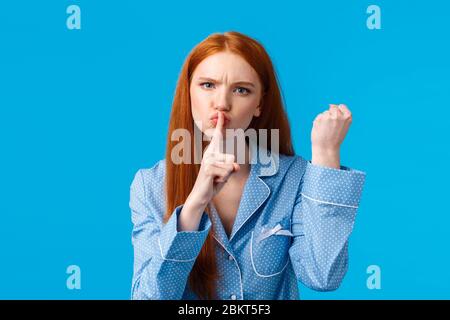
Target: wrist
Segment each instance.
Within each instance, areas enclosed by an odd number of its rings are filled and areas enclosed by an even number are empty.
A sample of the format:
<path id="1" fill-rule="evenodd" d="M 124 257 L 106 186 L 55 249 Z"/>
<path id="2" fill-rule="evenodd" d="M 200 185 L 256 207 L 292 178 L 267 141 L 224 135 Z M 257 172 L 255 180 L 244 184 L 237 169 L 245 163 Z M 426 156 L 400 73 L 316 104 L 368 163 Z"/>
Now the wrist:
<path id="1" fill-rule="evenodd" d="M 339 149 L 321 149 L 313 148 L 312 153 L 312 158 L 311 163 L 315 165 L 317 165 L 339 169 L 340 169 L 340 154 Z"/>
<path id="2" fill-rule="evenodd" d="M 208 204 L 208 201 L 196 197 L 191 194 L 190 194 L 186 200 L 183 206 L 185 208 L 192 212 L 198 212 L 203 213 Z"/>

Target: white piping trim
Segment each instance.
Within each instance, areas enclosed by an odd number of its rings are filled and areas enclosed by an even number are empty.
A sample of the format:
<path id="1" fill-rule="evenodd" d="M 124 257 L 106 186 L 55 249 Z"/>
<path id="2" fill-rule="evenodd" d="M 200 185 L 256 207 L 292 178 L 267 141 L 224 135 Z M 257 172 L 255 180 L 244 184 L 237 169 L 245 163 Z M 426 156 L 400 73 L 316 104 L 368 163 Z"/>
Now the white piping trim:
<path id="1" fill-rule="evenodd" d="M 241 299 L 242 300 L 244 300 L 243 290 L 242 275 L 240 268 L 238 264 L 238 263 L 235 258 L 226 248 L 214 235 L 213 236 L 216 240 L 224 249 L 233 259 L 234 263 L 235 262 L 239 272 L 240 280 Z"/>
<path id="2" fill-rule="evenodd" d="M 301 195 L 310 200 L 321 203 L 335 205 L 335 206 L 339 206 L 353 208 L 358 209 L 358 206 L 354 206 L 350 205 L 341 204 L 330 202 L 320 200 L 309 197 L 302 193 L 301 194 Z"/>
<path id="3" fill-rule="evenodd" d="M 158 242 L 160 250 L 160 252 L 162 259 L 167 261 L 182 262 L 191 262 L 195 260 L 196 258 L 191 259 L 187 260 L 183 260 L 169 259 L 164 257 L 163 254 L 161 245 L 160 240 L 160 236 L 158 236 Z"/>
<path id="4" fill-rule="evenodd" d="M 253 269 L 256 274 L 260 277 L 266 278 L 275 276 L 283 272 L 284 270 L 287 266 L 290 260 L 288 258 L 286 263 L 284 267 L 279 272 L 269 275 L 263 275 L 259 273 L 256 269 L 253 258 L 253 250 L 252 246 L 253 240 L 253 232 L 254 234 L 253 230 L 251 233 L 250 248 L 250 256 Z"/>

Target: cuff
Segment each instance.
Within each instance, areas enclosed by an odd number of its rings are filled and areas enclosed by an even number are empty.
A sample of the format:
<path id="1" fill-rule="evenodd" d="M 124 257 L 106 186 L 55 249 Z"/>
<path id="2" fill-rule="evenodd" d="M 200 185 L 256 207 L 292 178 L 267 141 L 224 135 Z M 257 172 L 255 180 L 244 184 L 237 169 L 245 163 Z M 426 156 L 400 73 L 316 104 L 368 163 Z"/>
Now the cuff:
<path id="1" fill-rule="evenodd" d="M 308 160 L 304 178 L 302 191 L 302 195 L 313 200 L 339 205 L 355 207 L 358 207 L 362 192 L 363 186 L 365 181 L 366 173 L 361 171 L 342 166 L 338 169 L 313 164 Z"/>
<path id="2" fill-rule="evenodd" d="M 204 212 L 200 222 L 198 231 L 178 231 L 178 218 L 183 206 L 179 205 L 174 211 L 167 223 L 162 228 L 159 239 L 159 244 L 162 258 L 165 260 L 169 260 L 183 262 L 192 261 L 196 259 L 202 247 L 212 225 L 209 216 Z"/>

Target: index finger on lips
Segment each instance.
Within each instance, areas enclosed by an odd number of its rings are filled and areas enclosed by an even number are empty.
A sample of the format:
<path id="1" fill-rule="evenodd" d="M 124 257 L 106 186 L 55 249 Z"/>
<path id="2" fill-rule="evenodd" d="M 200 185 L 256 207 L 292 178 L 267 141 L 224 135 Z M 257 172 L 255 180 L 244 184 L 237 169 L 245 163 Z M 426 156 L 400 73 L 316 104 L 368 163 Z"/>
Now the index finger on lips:
<path id="1" fill-rule="evenodd" d="M 224 117 L 222 113 L 223 112 L 218 112 L 218 117 L 216 125 L 211 142 L 212 145 L 215 150 L 220 150 L 220 146 L 222 141 L 223 141 L 222 130 L 223 129 Z"/>

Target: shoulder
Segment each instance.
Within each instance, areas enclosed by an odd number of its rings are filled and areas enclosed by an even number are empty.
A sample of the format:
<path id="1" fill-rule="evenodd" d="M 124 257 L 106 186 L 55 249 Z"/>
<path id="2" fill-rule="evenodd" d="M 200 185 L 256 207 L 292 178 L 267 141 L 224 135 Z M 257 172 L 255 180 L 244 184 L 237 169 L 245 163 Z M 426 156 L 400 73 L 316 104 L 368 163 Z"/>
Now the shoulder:
<path id="1" fill-rule="evenodd" d="M 138 169 L 134 176 L 133 180 L 130 186 L 131 195 L 138 195 L 144 200 L 149 200 L 149 198 L 156 198 L 160 199 L 163 195 L 164 188 L 165 174 L 165 159 L 160 160 L 150 168 L 144 168 Z"/>
<path id="2" fill-rule="evenodd" d="M 301 177 L 303 176 L 306 170 L 308 163 L 306 159 L 299 155 L 280 155 L 279 158 L 279 171 L 282 175 L 285 174 L 293 175 Z"/>
<path id="3" fill-rule="evenodd" d="M 305 171 L 308 162 L 302 157 L 298 155 L 289 155 L 274 153 L 269 152 L 267 157 L 264 152 L 260 151 L 258 155 L 258 160 L 254 166 L 255 170 L 252 170 L 256 175 L 266 177 L 272 177 L 272 179 L 283 179 L 287 174 L 291 175 L 295 174 L 301 177 Z"/>
<path id="4" fill-rule="evenodd" d="M 134 178 L 130 186 L 130 201 L 129 205 L 133 212 L 133 222 L 138 223 L 143 219 L 145 220 L 148 215 L 151 215 L 161 222 L 165 209 L 165 190 L 164 186 L 165 176 L 165 160 L 160 160 L 153 166 L 149 168 L 144 168 L 140 169 L 135 173 Z"/>
<path id="5" fill-rule="evenodd" d="M 144 186 L 150 186 L 153 184 L 157 184 L 163 182 L 165 175 L 165 159 L 161 159 L 163 160 L 160 160 L 150 168 L 142 168 L 140 169 L 136 172 L 134 180 L 138 179 L 142 180 L 140 182 L 144 184 Z"/>

